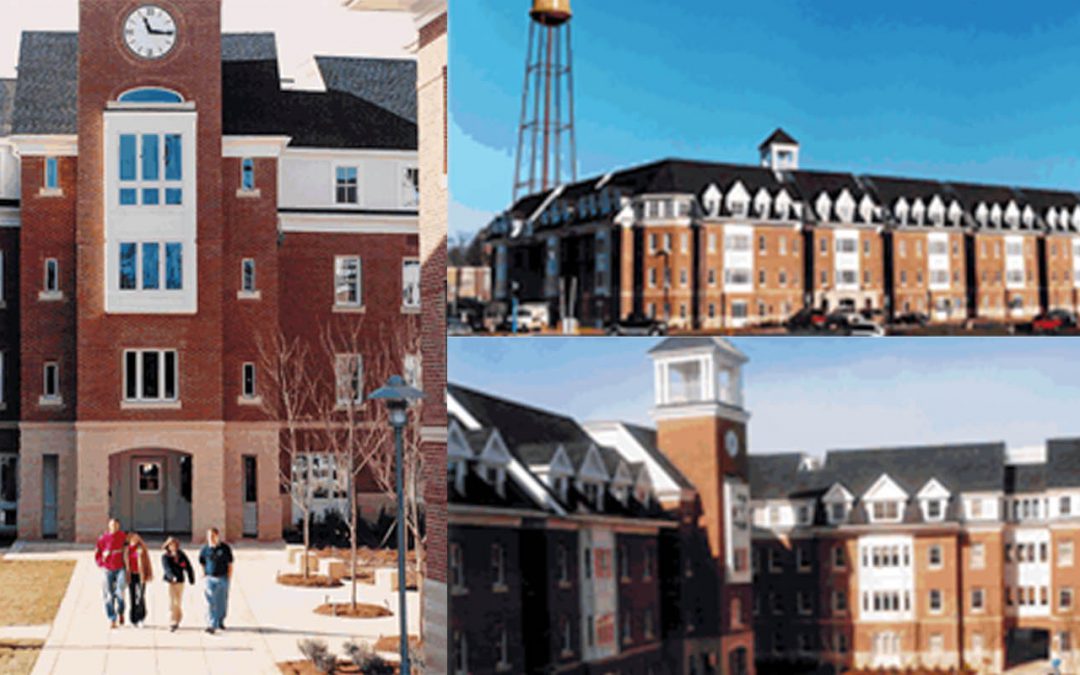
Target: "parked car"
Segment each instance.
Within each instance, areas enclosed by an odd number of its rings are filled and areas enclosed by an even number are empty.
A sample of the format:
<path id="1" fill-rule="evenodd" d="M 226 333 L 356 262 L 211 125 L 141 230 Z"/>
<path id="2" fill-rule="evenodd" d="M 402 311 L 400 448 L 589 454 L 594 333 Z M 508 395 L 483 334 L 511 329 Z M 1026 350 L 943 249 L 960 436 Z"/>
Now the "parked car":
<path id="1" fill-rule="evenodd" d="M 860 317 L 853 309 L 843 308 L 835 310 L 827 315 L 825 322 L 825 328 L 829 330 L 844 330 L 855 320 Z"/>
<path id="2" fill-rule="evenodd" d="M 819 330 L 825 327 L 827 317 L 824 311 L 819 309 L 807 308 L 803 308 L 794 314 L 785 322 L 785 326 L 789 331 L 808 330 Z"/>
<path id="3" fill-rule="evenodd" d="M 516 328 L 519 333 L 532 331 L 533 322 L 533 313 L 528 309 L 520 306 L 517 310 L 517 324 Z M 514 328 L 513 323 L 513 314 L 507 313 L 495 327 L 496 332 L 512 332 Z"/>
<path id="4" fill-rule="evenodd" d="M 851 336 L 874 337 L 882 337 L 886 335 L 886 332 L 882 326 L 876 323 L 861 317 L 856 317 L 851 320 L 846 329 L 846 334 Z"/>
<path id="5" fill-rule="evenodd" d="M 459 336 L 472 335 L 474 331 L 472 327 L 467 323 L 456 317 L 451 317 L 447 319 L 447 334 L 451 336 Z"/>
<path id="6" fill-rule="evenodd" d="M 1055 333 L 1063 329 L 1074 328 L 1077 326 L 1077 319 L 1070 311 L 1057 309 L 1049 311 L 1034 318 L 1032 324 L 1032 332 L 1051 333 Z"/>
<path id="7" fill-rule="evenodd" d="M 632 315 L 623 319 L 610 323 L 606 327 L 606 334 L 613 336 L 659 336 L 667 334 L 668 328 L 666 323 L 644 315 Z"/>
<path id="8" fill-rule="evenodd" d="M 894 320 L 893 323 L 897 325 L 908 325 L 924 327 L 929 324 L 929 316 L 924 313 L 918 312 L 909 312 L 898 315 Z"/>

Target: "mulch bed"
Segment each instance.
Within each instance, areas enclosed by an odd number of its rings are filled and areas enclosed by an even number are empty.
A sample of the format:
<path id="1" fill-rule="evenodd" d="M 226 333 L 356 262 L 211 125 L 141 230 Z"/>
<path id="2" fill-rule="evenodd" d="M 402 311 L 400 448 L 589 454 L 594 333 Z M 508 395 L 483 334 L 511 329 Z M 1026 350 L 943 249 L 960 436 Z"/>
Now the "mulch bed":
<path id="1" fill-rule="evenodd" d="M 5 639 L 0 641 L 0 672 L 16 675 L 29 675 L 32 671 L 44 642 L 40 640 L 13 640 Z"/>
<path id="2" fill-rule="evenodd" d="M 34 625 L 51 623 L 67 590 L 75 562 L 67 560 L 47 561 L 43 560 L 25 561 L 1 560 L 0 565 L 0 588 L 4 589 L 3 602 L 0 602 L 0 626 L 17 625 Z"/>
<path id="3" fill-rule="evenodd" d="M 397 551 L 393 549 L 373 549 L 366 547 L 357 547 L 357 566 L 384 567 L 397 567 Z M 328 547 L 319 549 L 311 549 L 318 558 L 338 557 L 347 561 L 352 557 L 350 548 Z M 415 551 L 410 550 L 407 555 L 407 562 L 415 565 L 416 557 Z"/>
<path id="4" fill-rule="evenodd" d="M 277 663 L 278 669 L 285 675 L 326 675 L 322 671 L 318 670 L 309 660 L 298 660 L 296 661 L 287 661 Z M 355 665 L 349 664 L 340 664 L 335 671 L 335 673 L 362 673 Z M 400 673 L 399 668 L 394 663 L 394 673 Z"/>
<path id="5" fill-rule="evenodd" d="M 343 603 L 332 603 L 319 605 L 314 611 L 317 615 L 332 616 L 363 619 L 387 617 L 392 615 L 392 612 L 384 607 L 376 605 L 361 603 L 357 603 L 355 610 L 349 602 Z"/>
<path id="6" fill-rule="evenodd" d="M 380 652 L 387 652 L 398 653 L 400 641 L 398 636 L 393 636 L 384 636 L 379 638 L 373 645 L 374 650 Z M 414 650 L 418 649 L 423 645 L 418 635 L 410 635 L 409 640 L 410 648 Z"/>
<path id="7" fill-rule="evenodd" d="M 316 588 L 334 588 L 344 586 L 340 580 L 334 580 L 327 576 L 323 575 L 311 575 L 306 578 L 301 573 L 290 573 L 286 574 L 279 574 L 276 579 L 279 584 L 288 586 Z"/>

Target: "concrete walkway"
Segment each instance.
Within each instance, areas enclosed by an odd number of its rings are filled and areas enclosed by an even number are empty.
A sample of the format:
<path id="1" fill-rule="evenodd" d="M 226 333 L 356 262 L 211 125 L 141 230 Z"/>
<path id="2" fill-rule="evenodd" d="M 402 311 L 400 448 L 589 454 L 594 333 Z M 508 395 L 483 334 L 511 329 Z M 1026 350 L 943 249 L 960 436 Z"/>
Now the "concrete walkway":
<path id="1" fill-rule="evenodd" d="M 148 615 L 145 628 L 139 629 L 127 625 L 112 630 L 105 617 L 101 595 L 101 575 L 89 551 L 21 552 L 7 554 L 6 559 L 77 559 L 72 579 L 33 672 L 37 675 L 69 673 L 178 673 L 219 673 L 226 675 L 279 672 L 274 663 L 301 658 L 296 642 L 309 637 L 324 640 L 340 655 L 344 643 L 350 640 L 373 641 L 384 635 L 397 635 L 397 615 L 379 619 L 360 620 L 318 616 L 311 611 L 326 600 L 347 601 L 350 590 L 348 585 L 334 589 L 308 589 L 279 586 L 275 581 L 276 572 L 287 568 L 284 547 L 235 546 L 236 565 L 226 622 L 227 630 L 212 636 L 205 633 L 205 608 L 201 574 L 196 573 L 196 584 L 184 590 L 184 619 L 177 633 L 169 633 L 167 586 L 160 579 L 160 554 L 153 555 L 156 579 L 147 588 Z M 396 596 L 362 583 L 359 597 L 364 602 L 396 608 Z M 410 633 L 416 634 L 419 624 L 418 597 L 410 592 L 408 602 Z M 198 551 L 188 547 L 187 554 L 195 563 Z"/>

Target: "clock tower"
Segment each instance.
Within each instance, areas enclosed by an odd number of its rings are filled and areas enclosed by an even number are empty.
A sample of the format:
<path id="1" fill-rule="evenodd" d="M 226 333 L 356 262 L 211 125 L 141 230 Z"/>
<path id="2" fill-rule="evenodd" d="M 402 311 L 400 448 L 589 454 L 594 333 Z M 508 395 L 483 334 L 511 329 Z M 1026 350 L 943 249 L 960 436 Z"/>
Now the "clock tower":
<path id="1" fill-rule="evenodd" d="M 747 424 L 750 414 L 744 409 L 742 370 L 748 358 L 727 340 L 716 337 L 667 338 L 650 351 L 655 373 L 655 403 L 651 414 L 657 425 L 657 447 L 694 486 L 694 498 L 684 500 L 679 509 L 680 531 L 681 601 L 684 635 L 681 659 L 686 663 L 725 664 L 717 671 L 739 673 L 752 672 L 753 639 L 750 614 L 752 573 L 750 567 L 750 498 L 747 471 Z"/>

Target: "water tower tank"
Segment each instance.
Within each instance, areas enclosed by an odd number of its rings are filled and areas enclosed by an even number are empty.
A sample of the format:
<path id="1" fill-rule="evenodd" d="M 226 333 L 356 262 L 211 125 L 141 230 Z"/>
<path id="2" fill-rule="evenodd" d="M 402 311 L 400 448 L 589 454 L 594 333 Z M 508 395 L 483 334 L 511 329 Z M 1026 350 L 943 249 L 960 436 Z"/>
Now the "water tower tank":
<path id="1" fill-rule="evenodd" d="M 570 6 L 570 0 L 534 0 L 530 16 L 537 22 L 547 26 L 559 26 L 566 22 L 571 18 L 572 14 Z"/>

